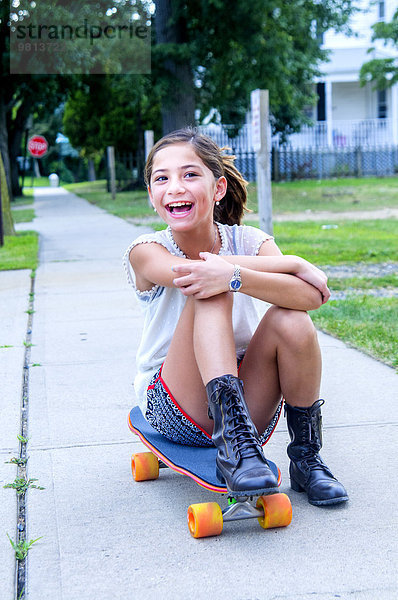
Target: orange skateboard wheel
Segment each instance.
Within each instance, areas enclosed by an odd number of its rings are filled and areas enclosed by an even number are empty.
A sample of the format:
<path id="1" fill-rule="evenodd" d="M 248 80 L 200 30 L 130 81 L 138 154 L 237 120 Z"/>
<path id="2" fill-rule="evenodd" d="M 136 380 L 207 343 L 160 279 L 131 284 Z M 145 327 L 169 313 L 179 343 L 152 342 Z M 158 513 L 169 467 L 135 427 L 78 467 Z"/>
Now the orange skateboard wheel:
<path id="1" fill-rule="evenodd" d="M 260 496 L 257 501 L 256 506 L 264 511 L 264 516 L 258 518 L 260 526 L 265 529 L 271 528 L 288 526 L 291 522 L 292 518 L 292 506 L 289 498 L 286 494 L 281 493 L 265 496 Z"/>
<path id="2" fill-rule="evenodd" d="M 159 475 L 159 462 L 157 457 L 151 452 L 146 452 L 144 453 L 137 453 L 132 455 L 131 460 L 131 464 L 133 477 L 135 481 L 144 481 L 157 479 Z"/>
<path id="3" fill-rule="evenodd" d="M 193 504 L 189 506 L 187 515 L 189 531 L 194 538 L 200 538 L 220 535 L 223 528 L 223 516 L 220 506 L 215 502 L 210 502 L 208 503 L 203 503 Z"/>

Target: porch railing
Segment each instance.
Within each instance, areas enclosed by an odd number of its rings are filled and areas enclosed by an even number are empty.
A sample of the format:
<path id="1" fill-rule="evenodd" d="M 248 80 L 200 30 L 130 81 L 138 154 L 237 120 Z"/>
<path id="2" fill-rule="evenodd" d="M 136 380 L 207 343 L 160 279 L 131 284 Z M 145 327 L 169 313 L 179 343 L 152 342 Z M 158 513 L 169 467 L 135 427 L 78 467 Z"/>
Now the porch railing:
<path id="1" fill-rule="evenodd" d="M 367 119 L 365 120 L 336 120 L 329 123 L 325 122 L 318 122 L 312 126 L 308 126 L 304 125 L 299 133 L 292 134 L 288 140 L 288 145 L 294 148 L 306 148 L 310 147 L 325 148 L 374 147 L 386 146 L 394 143 L 393 136 L 392 119 Z M 275 136 L 273 140 L 273 145 L 279 146 L 281 145 L 279 136 Z"/>
<path id="2" fill-rule="evenodd" d="M 287 142 L 283 144 L 279 135 L 273 136 L 272 141 L 273 147 L 287 146 L 294 149 L 307 148 L 374 148 L 397 144 L 397 140 L 394 140 L 392 119 L 366 119 L 364 120 L 337 120 L 329 123 L 325 121 L 316 123 L 312 126 L 303 125 L 300 132 L 289 136 Z M 252 151 L 251 126 L 246 124 L 241 128 L 237 134 L 233 127 L 228 125 L 218 125 L 200 126 L 200 130 L 211 137 L 221 146 L 229 146 L 234 153 Z"/>

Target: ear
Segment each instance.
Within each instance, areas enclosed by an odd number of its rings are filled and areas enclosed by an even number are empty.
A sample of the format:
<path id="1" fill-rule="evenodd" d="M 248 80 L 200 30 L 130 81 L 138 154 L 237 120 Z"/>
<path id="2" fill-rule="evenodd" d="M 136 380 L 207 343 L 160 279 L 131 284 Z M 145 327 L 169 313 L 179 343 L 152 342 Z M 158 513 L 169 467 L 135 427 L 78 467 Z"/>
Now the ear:
<path id="1" fill-rule="evenodd" d="M 150 186 L 148 186 L 147 189 L 150 201 L 153 207 L 154 208 L 155 208 L 153 200 L 153 198 Z"/>
<path id="2" fill-rule="evenodd" d="M 223 176 L 217 180 L 216 185 L 214 196 L 214 200 L 215 202 L 219 201 L 225 196 L 227 189 L 227 182 L 226 178 Z"/>

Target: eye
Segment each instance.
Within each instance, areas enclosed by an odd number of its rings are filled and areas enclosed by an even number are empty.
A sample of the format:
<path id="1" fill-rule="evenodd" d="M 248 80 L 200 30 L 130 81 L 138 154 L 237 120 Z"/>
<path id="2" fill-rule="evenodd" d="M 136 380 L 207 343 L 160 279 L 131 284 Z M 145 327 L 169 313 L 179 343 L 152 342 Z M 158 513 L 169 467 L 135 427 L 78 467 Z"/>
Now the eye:
<path id="1" fill-rule="evenodd" d="M 186 175 L 184 176 L 189 178 L 198 176 L 198 174 L 194 172 L 188 172 L 185 174 Z"/>
<path id="2" fill-rule="evenodd" d="M 155 177 L 154 181 L 157 182 L 159 181 L 160 182 L 167 180 L 167 177 L 165 176 L 158 176 L 156 177 Z"/>

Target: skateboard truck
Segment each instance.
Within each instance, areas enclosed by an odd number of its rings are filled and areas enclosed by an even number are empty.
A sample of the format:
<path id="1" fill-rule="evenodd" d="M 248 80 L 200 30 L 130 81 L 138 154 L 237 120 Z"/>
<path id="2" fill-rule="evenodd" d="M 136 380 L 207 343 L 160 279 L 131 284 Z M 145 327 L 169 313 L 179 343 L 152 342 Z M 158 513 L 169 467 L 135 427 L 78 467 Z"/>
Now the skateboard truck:
<path id="1" fill-rule="evenodd" d="M 247 497 L 240 497 L 236 498 L 232 497 L 228 497 L 228 506 L 222 510 L 223 520 L 224 522 L 255 518 L 259 519 L 264 517 L 264 511 L 252 505 L 249 501 Z"/>

